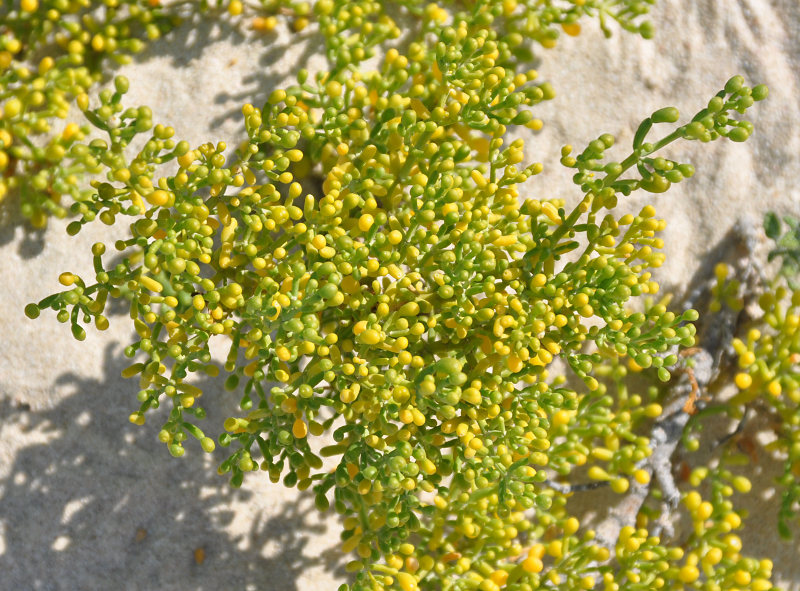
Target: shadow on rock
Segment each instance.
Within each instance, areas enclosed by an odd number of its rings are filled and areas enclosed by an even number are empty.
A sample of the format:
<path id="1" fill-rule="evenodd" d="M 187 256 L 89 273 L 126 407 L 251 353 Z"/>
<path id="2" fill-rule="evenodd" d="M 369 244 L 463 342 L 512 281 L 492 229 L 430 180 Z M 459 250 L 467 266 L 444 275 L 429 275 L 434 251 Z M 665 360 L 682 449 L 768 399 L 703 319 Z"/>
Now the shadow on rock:
<path id="1" fill-rule="evenodd" d="M 12 193 L 0 203 L 0 248 L 17 241 L 17 232 L 23 232 L 22 239 L 18 241 L 18 254 L 23 259 L 32 259 L 42 252 L 44 248 L 45 229 L 35 229 L 23 216 L 20 211 L 20 196 Z"/>
<path id="2" fill-rule="evenodd" d="M 60 590 L 86 589 L 212 591 L 224 589 L 292 591 L 300 589 L 299 579 L 318 573 L 326 579 L 341 578 L 342 555 L 323 538 L 327 526 L 314 508 L 312 495 L 267 484 L 265 474 L 251 474 L 257 495 L 247 481 L 242 489 L 234 489 L 214 469 L 227 450 L 218 448 L 210 459 L 195 442 L 187 442 L 185 458 L 173 459 L 156 437 L 158 418 L 150 417 L 146 426 L 136 427 L 125 419 L 135 405 L 135 382 L 118 377 L 129 361 L 109 346 L 105 352 L 106 375 L 101 382 L 70 373 L 58 377 L 55 387 L 73 391 L 48 409 L 33 409 L 7 392 L 0 399 L 0 438 L 12 445 L 13 464 L 2 468 L 0 483 L 0 569 L 3 589 Z M 217 396 L 223 391 L 221 380 L 208 379 L 200 384 L 211 404 L 204 426 L 220 426 L 226 407 L 232 411 L 238 395 Z"/>

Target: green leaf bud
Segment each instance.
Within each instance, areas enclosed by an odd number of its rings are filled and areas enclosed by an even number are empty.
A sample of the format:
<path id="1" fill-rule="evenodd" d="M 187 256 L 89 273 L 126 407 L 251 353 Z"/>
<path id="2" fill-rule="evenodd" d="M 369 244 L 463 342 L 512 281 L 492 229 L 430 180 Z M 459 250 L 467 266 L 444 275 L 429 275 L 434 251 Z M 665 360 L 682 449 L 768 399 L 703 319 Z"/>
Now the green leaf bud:
<path id="1" fill-rule="evenodd" d="M 717 113 L 723 110 L 724 105 L 724 101 L 721 97 L 715 96 L 709 102 L 707 108 L 710 113 Z"/>
<path id="2" fill-rule="evenodd" d="M 665 107 L 654 112 L 651 116 L 651 118 L 654 123 L 673 123 L 677 121 L 679 117 L 679 112 L 677 108 L 673 107 Z"/>
<path id="3" fill-rule="evenodd" d="M 697 310 L 691 309 L 687 309 L 689 310 L 684 311 L 681 317 L 682 320 L 690 322 L 694 322 L 699 318 L 699 314 Z"/>
<path id="4" fill-rule="evenodd" d="M 445 358 L 438 361 L 437 365 L 437 369 L 443 373 L 452 376 L 460 372 L 462 367 L 462 363 L 456 359 L 452 358 Z"/>
<path id="5" fill-rule="evenodd" d="M 323 287 L 319 289 L 317 293 L 325 300 L 329 300 L 335 296 L 338 292 L 338 287 L 333 283 L 326 283 Z"/>
<path id="6" fill-rule="evenodd" d="M 731 140 L 735 142 L 743 142 L 747 140 L 750 136 L 750 132 L 746 128 L 740 127 L 735 127 L 729 131 L 727 137 Z"/>
<path id="7" fill-rule="evenodd" d="M 128 78 L 124 76 L 116 76 L 114 80 L 114 84 L 116 91 L 120 94 L 124 94 L 128 92 L 130 84 Z"/>
<path id="8" fill-rule="evenodd" d="M 691 139 L 701 139 L 706 132 L 706 128 L 700 121 L 694 121 L 683 128 L 685 136 Z"/>
<path id="9" fill-rule="evenodd" d="M 763 84 L 760 84 L 752 88 L 751 94 L 752 98 L 756 101 L 760 101 L 765 99 L 768 97 L 769 91 L 767 86 Z"/>
<path id="10" fill-rule="evenodd" d="M 668 190 L 671 184 L 669 180 L 663 176 L 658 174 L 653 174 L 648 178 L 641 180 L 640 188 L 653 193 L 662 193 Z"/>
<path id="11" fill-rule="evenodd" d="M 77 324 L 73 324 L 71 328 L 72 333 L 75 339 L 79 341 L 85 340 L 86 336 L 86 332 L 81 326 Z"/>
<path id="12" fill-rule="evenodd" d="M 738 91 L 743 87 L 744 83 L 744 79 L 741 75 L 736 75 L 728 80 L 728 81 L 725 85 L 724 89 L 727 94 L 732 94 Z"/>
<path id="13" fill-rule="evenodd" d="M 555 90 L 549 82 L 546 82 L 538 86 L 542 93 L 542 100 L 552 100 L 556 95 Z"/>
<path id="14" fill-rule="evenodd" d="M 653 38 L 655 34 L 655 28 L 654 24 L 650 21 L 643 21 L 639 26 L 639 33 L 643 38 L 648 40 Z"/>
<path id="15" fill-rule="evenodd" d="M 682 181 L 684 177 L 679 170 L 668 170 L 664 174 L 665 179 L 671 183 L 676 183 Z"/>
<path id="16" fill-rule="evenodd" d="M 327 498 L 325 494 L 320 493 L 315 496 L 315 505 L 318 510 L 322 512 L 326 512 L 330 507 L 330 503 Z"/>

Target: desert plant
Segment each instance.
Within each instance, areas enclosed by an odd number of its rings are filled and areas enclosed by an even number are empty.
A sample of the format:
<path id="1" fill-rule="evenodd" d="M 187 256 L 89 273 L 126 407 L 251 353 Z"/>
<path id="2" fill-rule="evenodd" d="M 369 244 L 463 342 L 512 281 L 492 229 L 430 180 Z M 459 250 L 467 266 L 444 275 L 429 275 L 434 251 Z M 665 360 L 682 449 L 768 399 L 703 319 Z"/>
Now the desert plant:
<path id="1" fill-rule="evenodd" d="M 316 16 L 331 68 L 314 76 L 300 69 L 295 86 L 273 90 L 262 104 L 242 107 L 247 137 L 231 155 L 222 141 L 193 148 L 166 125 L 153 126 L 150 108 L 122 106 L 129 81 L 120 77 L 96 98 L 79 92 L 76 102 L 101 137 L 64 144 L 63 156 L 106 177 L 73 194 L 71 234 L 97 219 L 109 225 L 126 215 L 134 220 L 114 246 L 122 257 L 111 267 L 104 243 L 93 245 L 94 278 L 64 272 L 58 280 L 69 289 L 25 308 L 29 317 L 51 308 L 80 341 L 89 322 L 104 330 L 108 299 L 126 300 L 139 339 L 124 350 L 135 361 L 122 375 L 139 378 L 138 406 L 129 419 L 139 425 L 164 403 L 170 408 L 157 437 L 178 457 L 193 438 L 208 453 L 217 445 L 199 426 L 201 391 L 188 381 L 192 374 L 228 372 L 227 388 L 244 387 L 240 414 L 228 418 L 216 442 L 232 450 L 218 468 L 237 487 L 248 472 L 264 470 L 272 480 L 314 491 L 321 511 L 332 505 L 343 518 L 342 548 L 359 556 L 348 564 L 354 589 L 592 589 L 684 588 L 768 590 L 772 563 L 743 555 L 737 531 L 743 520 L 728 497 L 750 488 L 746 478 L 722 467 L 692 476 L 712 482 L 706 501 L 696 489 L 681 495 L 694 527 L 682 540 L 669 540 L 669 518 L 680 495 L 664 469 L 691 413 L 685 403 L 665 409 L 671 369 L 682 367 L 680 348 L 695 346 L 695 310 L 670 310 L 649 270 L 662 265 L 661 221 L 650 204 L 636 215 L 615 213 L 619 197 L 640 189 L 659 194 L 694 174 L 693 166 L 666 158 L 663 150 L 675 140 L 747 140 L 753 125 L 737 117 L 768 92 L 735 76 L 686 124 L 672 106 L 658 110 L 641 122 L 628 155 L 616 161 L 606 157 L 616 138 L 604 133 L 577 154 L 565 145 L 560 162 L 575 171 L 578 203 L 521 197 L 521 184 L 542 171 L 541 163 L 525 164 L 524 141 L 509 137 L 512 126 L 542 127 L 532 109 L 555 91 L 532 70 L 521 71 L 528 36 L 552 46 L 558 26 L 573 35 L 583 14 L 617 18 L 624 28 L 650 35 L 651 26 L 636 23 L 648 3 L 572 1 L 557 9 L 548 3 L 481 2 L 465 7 L 404 2 L 408 17 L 419 19 L 413 38 L 397 46 L 400 29 L 381 3 L 321 0 L 302 12 Z M 634 511 L 597 530 L 582 526 L 567 503 L 574 491 L 602 486 L 639 499 Z M 221 368 L 212 358 L 209 342 L 228 339 L 231 350 Z M 651 386 L 639 389 L 627 380 L 626 360 L 637 373 L 652 377 Z M 550 375 L 557 359 L 564 361 L 578 381 Z M 359 65 L 378 54 L 379 69 L 365 73 Z M 128 148 L 140 134 L 148 135 L 135 155 Z M 665 499 L 661 509 L 651 508 L 648 497 Z"/>
<path id="2" fill-rule="evenodd" d="M 67 118 L 76 97 L 95 88 L 99 82 L 108 80 L 108 63 L 126 64 L 149 43 L 179 26 L 190 26 L 200 18 L 227 18 L 265 35 L 273 30 L 281 17 L 288 20 L 295 31 L 303 31 L 316 16 L 322 17 L 328 57 L 334 62 L 348 62 L 353 51 L 357 62 L 371 55 L 380 42 L 400 36 L 400 30 L 384 17 L 382 3 L 358 2 L 345 9 L 345 19 L 328 19 L 335 6 L 326 1 L 317 5 L 295 0 L 261 0 L 246 4 L 239 0 L 164 2 L 155 0 L 23 0 L 0 5 L 0 99 L 3 103 L 0 124 L 0 203 L 11 192 L 19 197 L 21 212 L 35 228 L 43 228 L 50 216 L 66 217 L 71 201 L 81 201 L 80 183 L 88 175 L 100 170 L 91 159 L 69 159 L 69 148 L 88 134 L 91 127 L 58 123 Z M 625 29 L 649 37 L 654 32 L 650 22 L 638 22 L 638 17 L 647 12 L 649 3 L 627 0 L 616 0 L 599 8 L 595 2 L 566 2 L 561 6 L 547 6 L 538 2 L 505 4 L 503 17 L 510 48 L 517 58 L 529 59 L 533 55 L 523 38 L 534 40 L 545 47 L 554 48 L 561 26 L 570 36 L 580 34 L 579 17 L 596 15 L 605 34 L 610 35 L 607 21 L 613 20 Z M 416 17 L 445 18 L 447 13 L 434 6 L 415 1 L 405 3 L 404 8 Z M 342 42 L 339 32 L 361 32 L 365 39 Z"/>
<path id="3" fill-rule="evenodd" d="M 797 504 L 800 499 L 800 432 L 797 427 L 800 422 L 800 378 L 796 369 L 800 356 L 800 340 L 798 336 L 800 292 L 796 283 L 798 258 L 797 220 L 789 216 L 783 219 L 789 228 L 783 233 L 781 221 L 773 212 L 765 216 L 764 228 L 766 236 L 776 242 L 767 259 L 781 259 L 774 277 L 767 274 L 757 277 L 757 286 L 744 289 L 738 278 L 732 277 L 729 265 L 720 264 L 716 269 L 717 281 L 714 310 L 727 306 L 734 310 L 744 310 L 747 299 L 754 300 L 757 314 L 744 314 L 730 345 L 735 355 L 735 370 L 731 373 L 738 393 L 722 405 L 709 406 L 706 412 L 724 412 L 738 421 L 735 436 L 744 429 L 748 420 L 757 414 L 769 417 L 775 439 L 766 446 L 751 443 L 738 453 L 738 463 L 757 461 L 757 449 L 783 455 L 784 473 L 776 480 L 782 492 L 777 524 L 782 537 L 792 537 L 792 524 L 797 518 Z"/>
<path id="4" fill-rule="evenodd" d="M 63 217 L 68 213 L 62 198 L 82 199 L 79 181 L 86 173 L 97 169 L 90 161 L 69 159 L 68 151 L 89 132 L 75 123 L 60 126 L 56 121 L 66 119 L 75 97 L 93 87 L 102 79 L 103 65 L 109 59 L 121 64 L 129 62 L 131 54 L 142 51 L 146 39 L 154 39 L 178 23 L 178 15 L 139 0 L 97 2 L 61 0 L 23 0 L 18 3 L 6 2 L 0 9 L 0 102 L 0 173 L 0 202 L 10 191 L 19 195 L 21 212 L 37 228 L 45 227 L 49 215 Z"/>

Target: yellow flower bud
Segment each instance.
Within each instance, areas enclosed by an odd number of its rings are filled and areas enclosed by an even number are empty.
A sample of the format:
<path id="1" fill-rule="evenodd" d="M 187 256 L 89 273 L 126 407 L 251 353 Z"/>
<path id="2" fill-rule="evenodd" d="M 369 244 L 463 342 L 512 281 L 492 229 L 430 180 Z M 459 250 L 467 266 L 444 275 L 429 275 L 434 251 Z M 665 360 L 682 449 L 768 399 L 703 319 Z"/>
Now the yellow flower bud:
<path id="1" fill-rule="evenodd" d="M 735 377 L 735 383 L 738 388 L 742 390 L 746 390 L 751 386 L 753 381 L 750 375 L 746 373 L 738 373 Z"/>

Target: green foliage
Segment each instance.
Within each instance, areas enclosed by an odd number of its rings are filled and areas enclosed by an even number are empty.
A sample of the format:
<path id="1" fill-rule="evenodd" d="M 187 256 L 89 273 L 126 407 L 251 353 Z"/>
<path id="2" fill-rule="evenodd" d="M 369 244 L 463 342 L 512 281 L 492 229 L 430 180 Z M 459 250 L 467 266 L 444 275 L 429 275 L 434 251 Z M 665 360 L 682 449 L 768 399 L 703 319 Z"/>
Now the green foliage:
<path id="1" fill-rule="evenodd" d="M 637 20 L 649 3 L 632 2 L 480 2 L 468 9 L 406 1 L 403 8 L 419 22 L 403 53 L 391 43 L 401 32 L 381 3 L 324 1 L 289 5 L 296 30 L 317 19 L 331 69 L 313 77 L 301 68 L 296 83 L 242 109 L 247 136 L 231 155 L 223 141 L 192 147 L 167 126 L 153 124 L 150 108 L 122 105 L 129 81 L 116 77 L 114 88 L 89 99 L 89 80 L 69 89 L 88 122 L 102 137 L 87 141 L 76 131 L 52 160 L 103 176 L 86 188 L 65 176 L 65 192 L 72 194 L 70 235 L 97 219 L 108 225 L 133 218 L 114 246 L 121 261 L 110 267 L 105 244 L 93 245 L 94 278 L 64 272 L 59 279 L 68 290 L 25 307 L 30 318 L 49 308 L 83 340 L 88 322 L 104 330 L 109 300 L 126 300 L 138 338 L 124 352 L 136 360 L 122 375 L 139 378 L 138 407 L 129 420 L 140 425 L 163 404 L 169 408 L 157 437 L 178 457 L 193 438 L 208 453 L 216 444 L 198 424 L 205 416 L 192 374 L 226 372 L 231 391 L 243 384 L 241 412 L 227 419 L 216 441 L 228 451 L 218 470 L 238 487 L 247 472 L 265 471 L 273 481 L 314 491 L 321 511 L 332 505 L 343 517 L 342 548 L 354 553 L 352 589 L 590 589 L 601 583 L 610 591 L 651 588 L 770 589 L 771 563 L 741 555 L 740 518 L 728 497 L 749 488 L 749 481 L 723 468 L 692 474 L 695 488 L 706 478 L 712 488 L 707 502 L 695 491 L 684 496 L 693 531 L 674 545 L 649 530 L 659 511 L 648 505 L 606 545 L 568 509 L 569 484 L 588 479 L 621 495 L 651 482 L 652 428 L 662 413 L 666 390 L 653 386 L 641 392 L 627 380 L 628 367 L 658 383 L 669 382 L 681 348 L 695 345 L 694 310 L 671 312 L 650 272 L 663 263 L 662 221 L 649 204 L 636 215 L 615 213 L 618 198 L 639 189 L 658 194 L 695 173 L 691 165 L 668 159 L 660 152 L 675 140 L 747 139 L 753 126 L 736 118 L 767 93 L 735 76 L 685 125 L 674 107 L 657 110 L 639 126 L 630 153 L 618 162 L 604 158 L 616 138 L 603 133 L 577 156 L 565 145 L 560 162 L 576 171 L 577 205 L 568 211 L 563 200 L 522 198 L 520 185 L 543 170 L 540 163 L 524 163 L 524 141 L 507 138 L 511 126 L 542 127 L 533 110 L 555 91 L 518 63 L 530 55 L 528 38 L 550 48 L 561 30 L 576 35 L 583 15 L 616 20 L 623 28 L 649 36 L 653 28 Z M 282 3 L 263 3 L 251 24 L 268 31 Z M 211 340 L 231 343 L 222 369 L 212 359 Z M 556 358 L 567 363 L 578 384 L 550 372 Z M 363 72 L 359 64 L 377 55 L 377 70 Z M 646 142 L 655 125 L 671 125 L 667 132 Z M 226 9 L 237 18 L 247 9 L 235 0 Z M 132 155 L 129 144 L 144 133 L 141 150 Z M 46 174 L 66 174 L 61 163 Z"/>
<path id="2" fill-rule="evenodd" d="M 800 223 L 795 219 L 789 216 L 783 217 L 784 223 L 789 227 L 782 233 L 782 225 L 777 215 L 771 212 L 765 216 L 764 226 L 766 235 L 776 243 L 776 247 L 768 255 L 768 260 L 771 261 L 776 258 L 780 258 L 781 264 L 779 274 L 785 278 L 789 286 L 794 290 L 800 289 L 796 279 L 800 273 Z"/>
<path id="3" fill-rule="evenodd" d="M 158 0 L 24 0 L 2 3 L 0 13 L 3 25 L 0 47 L 0 203 L 10 191 L 19 196 L 21 212 L 37 228 L 44 228 L 49 216 L 66 217 L 69 205 L 62 200 L 79 201 L 84 197 L 77 185 L 86 174 L 95 174 L 99 170 L 91 158 L 69 159 L 70 146 L 84 138 L 91 128 L 68 124 L 63 130 L 54 121 L 67 118 L 71 104 L 78 98 L 79 105 L 87 99 L 83 95 L 103 79 L 109 61 L 123 65 L 150 42 L 186 22 L 192 23 L 198 16 L 227 17 L 238 23 L 248 22 L 251 28 L 260 33 L 270 33 L 280 18 L 288 18 L 295 32 L 304 29 L 316 18 L 326 39 L 326 56 L 338 68 L 370 58 L 381 42 L 400 37 L 400 31 L 377 1 L 358 1 L 344 8 L 329 0 L 312 4 L 293 0 L 264 0 L 246 5 L 239 0 L 162 3 Z M 496 20 L 502 28 L 507 53 L 500 59 L 530 59 L 534 56 L 524 39 L 533 40 L 548 48 L 555 46 L 560 29 L 574 36 L 580 32 L 578 21 L 583 15 L 596 16 L 607 36 L 611 34 L 606 22 L 614 20 L 624 29 L 650 37 L 653 25 L 639 20 L 653 0 L 615 0 L 611 2 L 571 0 L 554 7 L 547 1 L 495 3 L 483 18 L 489 23 Z M 407 13 L 421 19 L 443 21 L 449 14 L 438 6 L 414 0 L 403 4 Z"/>
<path id="4" fill-rule="evenodd" d="M 764 226 L 766 235 L 777 243 L 767 256 L 771 260 L 780 256 L 781 262 L 778 273 L 757 286 L 759 308 L 762 314 L 741 327 L 732 345 L 737 357 L 738 372 L 733 380 L 739 391 L 723 409 L 733 417 L 744 421 L 749 407 L 770 417 L 775 438 L 763 451 L 780 454 L 783 458 L 784 472 L 776 481 L 783 491 L 777 517 L 779 532 L 785 538 L 792 537 L 792 524 L 797 522 L 797 504 L 800 500 L 800 382 L 797 365 L 800 360 L 800 289 L 795 282 L 798 274 L 798 224 L 792 217 L 783 218 L 789 229 L 782 234 L 780 221 L 773 212 L 765 216 Z M 717 272 L 719 282 L 717 292 L 728 294 L 722 298 L 732 309 L 741 309 L 743 304 L 738 283 L 735 279 L 727 280 L 729 270 L 722 265 Z M 746 454 L 731 458 L 733 463 L 754 460 L 760 447 L 750 442 L 745 448 Z"/>
<path id="5" fill-rule="evenodd" d="M 69 0 L 22 0 L 3 3 L 0 12 L 3 28 L 0 44 L 0 170 L 0 202 L 10 190 L 19 193 L 22 213 L 37 228 L 45 227 L 49 215 L 64 217 L 68 211 L 61 202 L 65 196 L 79 202 L 84 196 L 78 186 L 79 179 L 86 173 L 98 172 L 97 165 L 89 160 L 70 158 L 71 148 L 88 133 L 89 128 L 70 123 L 63 127 L 53 122 L 67 117 L 71 103 L 101 80 L 102 67 L 108 58 L 117 63 L 128 63 L 131 54 L 141 51 L 147 39 L 154 39 L 178 23 L 176 16 L 139 0 L 97 2 Z"/>

